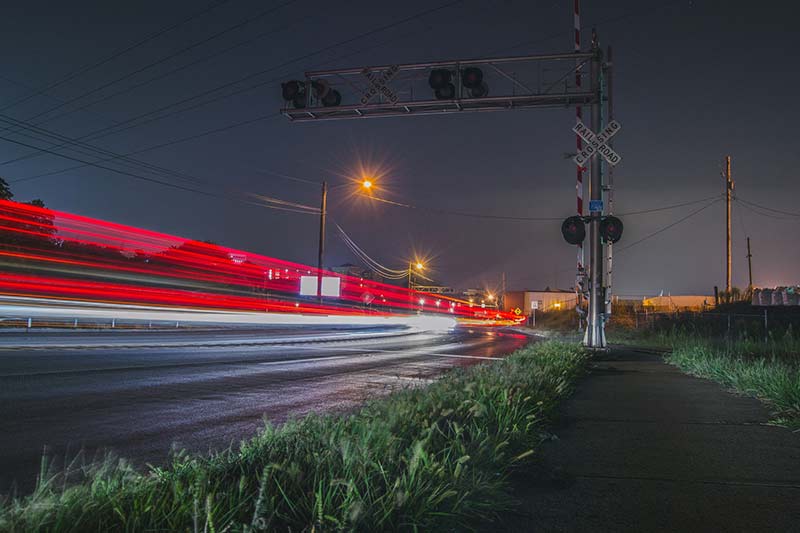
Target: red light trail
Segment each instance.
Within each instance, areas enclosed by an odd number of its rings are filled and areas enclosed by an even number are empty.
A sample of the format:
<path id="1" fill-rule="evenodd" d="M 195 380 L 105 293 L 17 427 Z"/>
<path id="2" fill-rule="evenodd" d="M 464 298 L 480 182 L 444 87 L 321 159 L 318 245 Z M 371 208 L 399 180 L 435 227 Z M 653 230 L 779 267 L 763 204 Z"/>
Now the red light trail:
<path id="1" fill-rule="evenodd" d="M 384 283 L 324 271 L 324 275 L 340 278 L 339 298 L 327 297 L 324 304 L 317 303 L 315 298 L 299 296 L 301 276 L 319 276 L 317 268 L 231 248 L 15 202 L 0 200 L 0 291 L 2 295 L 139 305 L 175 306 L 208 309 L 354 316 L 359 315 L 384 316 L 418 314 L 437 314 L 502 324 L 519 322 L 520 317 L 475 305 L 463 300 L 411 290 Z"/>

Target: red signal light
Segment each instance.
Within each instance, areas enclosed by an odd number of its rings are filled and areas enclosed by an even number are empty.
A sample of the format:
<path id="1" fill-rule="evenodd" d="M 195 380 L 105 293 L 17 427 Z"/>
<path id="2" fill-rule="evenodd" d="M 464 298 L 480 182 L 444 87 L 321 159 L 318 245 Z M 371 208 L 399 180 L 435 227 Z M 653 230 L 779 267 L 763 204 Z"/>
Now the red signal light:
<path id="1" fill-rule="evenodd" d="M 613 216 L 605 216 L 600 223 L 600 235 L 605 242 L 615 243 L 619 241 L 623 232 L 623 224 L 621 220 Z"/>
<path id="2" fill-rule="evenodd" d="M 585 224 L 582 218 L 578 216 L 571 216 L 564 220 L 562 224 L 561 231 L 564 238 L 569 244 L 576 245 L 582 243 L 586 236 Z"/>

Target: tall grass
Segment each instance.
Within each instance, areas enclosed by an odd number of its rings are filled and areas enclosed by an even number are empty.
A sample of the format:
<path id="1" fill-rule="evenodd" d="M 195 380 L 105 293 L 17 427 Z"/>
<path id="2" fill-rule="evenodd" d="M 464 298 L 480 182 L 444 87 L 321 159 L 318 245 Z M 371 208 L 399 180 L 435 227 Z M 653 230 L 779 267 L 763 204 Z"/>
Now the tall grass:
<path id="1" fill-rule="evenodd" d="M 729 341 L 716 341 L 691 335 L 663 335 L 661 342 L 671 347 L 671 353 L 666 357 L 669 362 L 694 375 L 711 379 L 745 394 L 757 397 L 772 407 L 775 417 L 774 422 L 800 430 L 800 341 L 789 335 L 765 342 L 746 338 Z"/>
<path id="2" fill-rule="evenodd" d="M 0 509 L 0 531 L 203 531 L 470 530 L 512 505 L 505 476 L 513 469 L 530 459 L 541 437 L 540 426 L 553 405 L 567 392 L 587 357 L 579 347 L 549 341 L 522 350 L 499 362 L 453 371 L 424 389 L 408 389 L 370 403 L 350 416 L 311 416 L 277 427 L 269 426 L 237 448 L 208 456 L 176 453 L 169 466 L 140 473 L 122 461 L 110 459 L 82 470 L 83 481 L 64 486 L 58 478 L 41 478 L 33 495 L 7 500 Z"/>

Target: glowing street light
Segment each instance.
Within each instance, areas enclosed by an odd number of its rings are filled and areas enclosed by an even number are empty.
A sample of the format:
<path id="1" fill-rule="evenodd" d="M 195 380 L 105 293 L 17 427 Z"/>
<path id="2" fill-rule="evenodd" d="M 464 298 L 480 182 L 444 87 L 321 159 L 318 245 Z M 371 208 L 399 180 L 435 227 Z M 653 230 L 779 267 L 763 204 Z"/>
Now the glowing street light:
<path id="1" fill-rule="evenodd" d="M 371 189 L 373 185 L 372 181 L 368 179 L 364 179 L 361 184 L 362 188 L 368 190 L 370 190 Z"/>
<path id="2" fill-rule="evenodd" d="M 414 269 L 421 271 L 425 269 L 425 265 L 419 260 L 416 260 L 416 262 L 409 261 L 408 269 L 407 274 L 408 272 L 408 288 L 411 289 L 413 288 L 413 283 L 412 276 Z"/>

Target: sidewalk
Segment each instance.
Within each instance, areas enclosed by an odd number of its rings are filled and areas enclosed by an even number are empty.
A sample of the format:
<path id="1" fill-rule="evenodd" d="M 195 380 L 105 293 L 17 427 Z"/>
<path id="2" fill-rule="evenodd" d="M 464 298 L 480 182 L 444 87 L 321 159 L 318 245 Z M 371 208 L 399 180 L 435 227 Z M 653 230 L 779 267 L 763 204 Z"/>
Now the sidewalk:
<path id="1" fill-rule="evenodd" d="M 800 434 L 764 424 L 769 420 L 768 410 L 756 400 L 732 394 L 712 382 L 688 376 L 648 352 L 625 348 L 598 355 L 590 365 L 590 374 L 578 383 L 575 394 L 562 405 L 553 433 L 559 438 L 542 446 L 539 464 L 515 479 L 515 497 L 522 502 L 518 514 L 509 516 L 498 529 L 520 531 L 800 531 Z"/>

